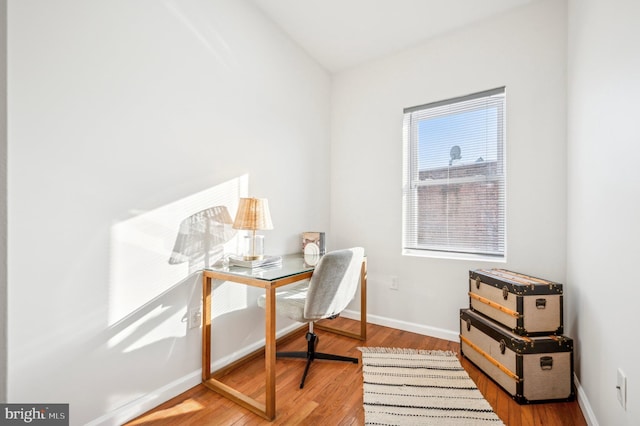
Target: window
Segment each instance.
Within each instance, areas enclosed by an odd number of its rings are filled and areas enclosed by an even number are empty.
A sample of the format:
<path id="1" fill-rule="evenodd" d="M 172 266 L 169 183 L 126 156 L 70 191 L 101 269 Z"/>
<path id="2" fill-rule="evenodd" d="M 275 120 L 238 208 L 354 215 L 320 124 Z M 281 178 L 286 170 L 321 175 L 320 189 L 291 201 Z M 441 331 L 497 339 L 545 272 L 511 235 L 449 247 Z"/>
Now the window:
<path id="1" fill-rule="evenodd" d="M 505 87 L 461 97 L 405 109 L 403 130 L 404 146 L 403 212 L 403 253 L 410 254 L 448 253 L 503 258 L 505 254 L 505 147 L 504 127 Z"/>

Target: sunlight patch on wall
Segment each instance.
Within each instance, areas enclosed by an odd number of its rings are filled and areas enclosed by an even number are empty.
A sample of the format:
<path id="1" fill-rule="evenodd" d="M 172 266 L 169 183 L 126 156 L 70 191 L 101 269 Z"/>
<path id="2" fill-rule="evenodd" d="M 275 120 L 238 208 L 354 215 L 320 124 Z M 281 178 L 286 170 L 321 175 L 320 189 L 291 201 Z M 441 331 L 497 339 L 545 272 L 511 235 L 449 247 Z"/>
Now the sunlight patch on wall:
<path id="1" fill-rule="evenodd" d="M 208 262 L 213 263 L 224 253 L 237 253 L 237 238 L 229 230 L 231 225 L 214 222 L 210 226 L 209 221 L 213 216 L 210 209 L 219 206 L 225 206 L 229 216 L 234 217 L 239 198 L 246 195 L 248 191 L 248 175 L 244 175 L 195 194 L 113 225 L 111 231 L 108 324 L 112 325 L 138 310 L 186 278 L 189 274 L 201 269 Z M 232 239 L 222 245 L 215 232 Z M 203 230 L 206 226 L 206 235 L 214 235 L 205 241 Z M 198 253 L 198 248 L 207 251 Z"/>
<path id="2" fill-rule="evenodd" d="M 240 285 L 226 282 L 217 287 L 214 284 L 213 295 L 211 301 L 211 315 L 213 319 L 232 312 L 242 310 L 247 308 L 248 288 L 246 285 Z"/>
<path id="3" fill-rule="evenodd" d="M 141 324 L 154 324 L 147 330 L 143 330 L 147 333 L 141 338 L 134 339 L 123 349 L 123 353 L 133 352 L 150 344 L 160 342 L 164 339 L 168 339 L 174 337 L 181 337 L 186 335 L 187 330 L 182 319 L 184 316 L 184 311 L 179 311 L 162 319 L 161 312 L 156 312 L 158 321 L 154 321 L 153 317 L 140 319 Z M 162 310 L 162 307 L 157 307 L 156 310 Z M 148 315 L 154 315 L 153 311 Z M 169 352 L 166 356 L 170 357 Z"/>
<path id="4" fill-rule="evenodd" d="M 153 328 L 146 330 L 147 324 L 152 323 L 156 324 L 160 320 L 162 319 L 164 313 L 169 311 L 169 307 L 159 305 L 142 315 L 109 339 L 107 345 L 110 348 L 121 346 L 129 347 L 122 352 L 128 352 L 132 342 L 136 342 L 141 340 L 145 340 L 148 334 L 153 332 Z M 145 336 L 145 339 L 139 339 L 137 334 L 142 332 Z M 181 333 L 179 332 L 174 335 L 184 335 L 185 333 Z M 166 322 L 166 318 L 165 320 L 161 322 Z"/>

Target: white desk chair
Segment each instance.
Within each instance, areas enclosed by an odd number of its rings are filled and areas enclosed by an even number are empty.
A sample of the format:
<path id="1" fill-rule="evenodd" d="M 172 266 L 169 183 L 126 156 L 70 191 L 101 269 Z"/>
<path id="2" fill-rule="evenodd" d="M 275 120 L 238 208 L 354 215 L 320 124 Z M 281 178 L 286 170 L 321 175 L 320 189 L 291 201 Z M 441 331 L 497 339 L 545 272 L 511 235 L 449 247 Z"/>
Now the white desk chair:
<path id="1" fill-rule="evenodd" d="M 314 321 L 327 318 L 334 318 L 344 310 L 353 298 L 357 289 L 365 250 L 359 246 L 351 249 L 338 250 L 330 252 L 321 257 L 310 278 L 294 285 L 286 286 L 276 292 L 276 312 L 297 321 L 310 324 L 306 337 L 308 347 L 306 352 L 280 352 L 275 355 L 279 358 L 303 358 L 307 361 L 300 385 L 302 389 L 310 366 L 314 359 L 320 359 L 342 361 L 358 363 L 358 358 L 316 352 L 316 347 L 319 339 L 313 331 L 313 325 Z M 266 303 L 265 296 L 261 296 L 258 300 L 258 305 L 264 309 Z"/>

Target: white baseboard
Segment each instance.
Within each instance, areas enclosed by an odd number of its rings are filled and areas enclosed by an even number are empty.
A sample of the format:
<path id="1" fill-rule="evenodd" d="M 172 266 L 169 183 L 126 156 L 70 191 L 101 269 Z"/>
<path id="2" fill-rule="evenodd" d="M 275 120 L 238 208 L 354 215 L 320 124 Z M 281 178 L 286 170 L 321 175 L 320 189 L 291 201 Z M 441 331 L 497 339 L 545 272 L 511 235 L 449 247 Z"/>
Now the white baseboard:
<path id="1" fill-rule="evenodd" d="M 581 409 L 586 421 L 589 426 L 599 426 L 599 424 L 592 409 L 585 392 L 581 386 L 579 381 L 576 375 L 574 373 L 574 382 L 576 389 L 577 401 Z"/>
<path id="2" fill-rule="evenodd" d="M 135 418 L 180 394 L 198 385 L 201 381 L 201 371 L 197 370 L 143 396 L 101 416 L 87 423 L 88 426 L 109 425 L 117 426 Z"/>
<path id="3" fill-rule="evenodd" d="M 459 342 L 459 331 L 452 331 L 434 327 L 392 319 L 374 315 L 367 315 L 367 321 L 370 323 L 393 328 L 438 338 L 455 342 Z M 340 314 L 346 318 L 357 320 L 360 320 L 360 312 L 347 310 Z"/>

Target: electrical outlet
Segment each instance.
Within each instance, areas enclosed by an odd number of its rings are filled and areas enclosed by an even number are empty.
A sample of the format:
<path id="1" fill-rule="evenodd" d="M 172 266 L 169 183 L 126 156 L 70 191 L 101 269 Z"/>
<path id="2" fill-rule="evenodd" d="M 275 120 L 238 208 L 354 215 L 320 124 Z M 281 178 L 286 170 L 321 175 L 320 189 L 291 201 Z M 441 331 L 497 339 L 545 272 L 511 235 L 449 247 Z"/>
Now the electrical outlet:
<path id="1" fill-rule="evenodd" d="M 202 316 L 201 312 L 200 307 L 193 307 L 188 310 L 188 328 L 191 329 L 195 328 L 199 328 L 201 324 Z"/>
<path id="2" fill-rule="evenodd" d="M 618 368 L 617 373 L 617 383 L 616 388 L 617 394 L 617 398 L 620 403 L 622 408 L 626 410 L 627 384 L 627 380 L 626 376 L 622 370 Z"/>
<path id="3" fill-rule="evenodd" d="M 399 288 L 398 277 L 396 276 L 391 276 L 390 281 L 390 289 L 394 290 L 398 290 Z"/>

